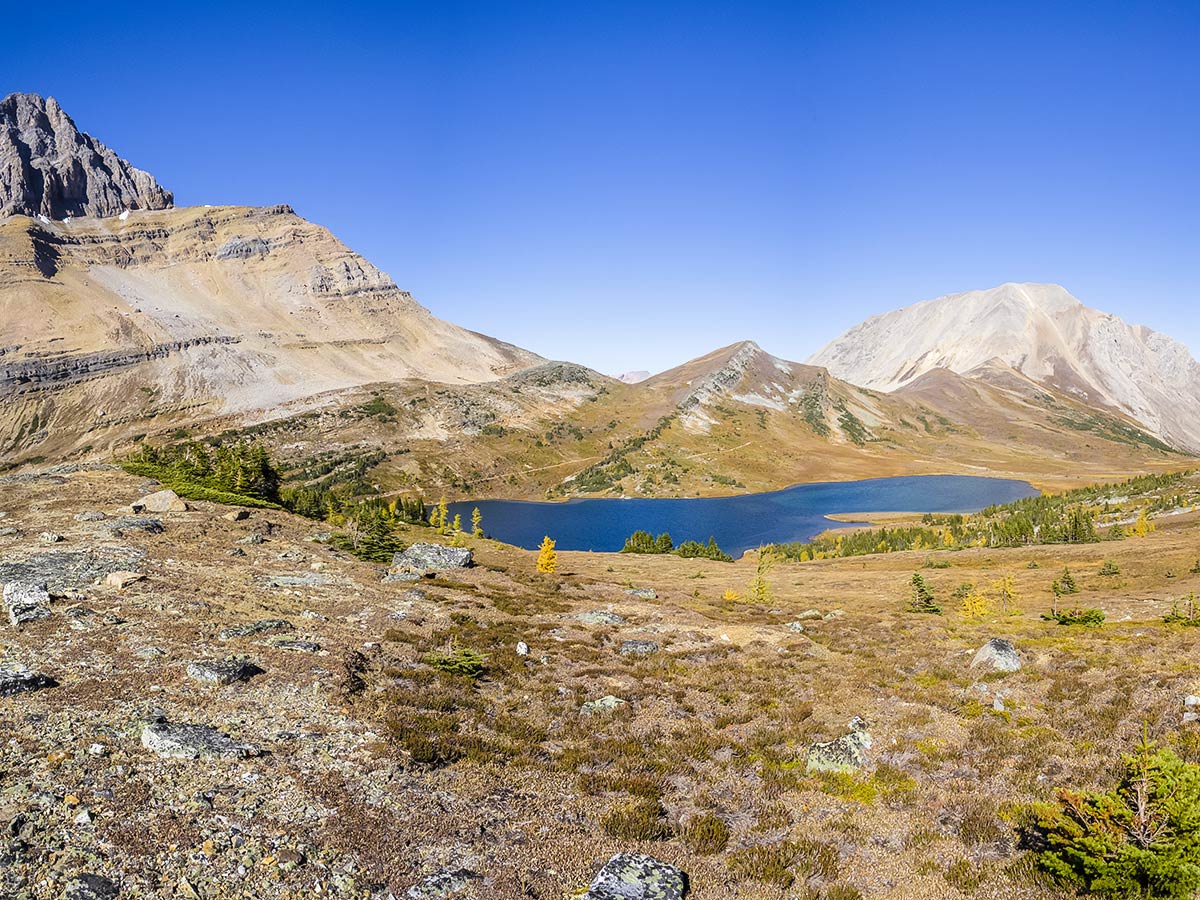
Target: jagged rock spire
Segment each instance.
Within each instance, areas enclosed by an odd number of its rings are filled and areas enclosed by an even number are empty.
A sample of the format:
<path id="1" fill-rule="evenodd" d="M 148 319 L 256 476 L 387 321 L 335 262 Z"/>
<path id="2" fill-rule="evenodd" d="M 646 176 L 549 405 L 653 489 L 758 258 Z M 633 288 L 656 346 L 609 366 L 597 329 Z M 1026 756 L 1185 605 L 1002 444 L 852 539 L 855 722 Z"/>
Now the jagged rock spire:
<path id="1" fill-rule="evenodd" d="M 43 98 L 35 94 L 13 93 L 0 100 L 0 216 L 16 215 L 41 216 L 59 219 L 69 216 L 113 217 L 126 209 L 161 209 L 173 206 L 173 197 L 149 174 L 134 167 L 96 139 L 78 129 L 54 98 Z"/>

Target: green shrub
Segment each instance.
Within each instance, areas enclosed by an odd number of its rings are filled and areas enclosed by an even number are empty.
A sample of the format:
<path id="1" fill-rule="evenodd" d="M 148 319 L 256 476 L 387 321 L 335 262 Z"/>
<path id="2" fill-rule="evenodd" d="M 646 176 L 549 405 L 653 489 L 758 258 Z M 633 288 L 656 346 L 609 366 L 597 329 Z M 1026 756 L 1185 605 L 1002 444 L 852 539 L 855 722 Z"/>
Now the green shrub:
<path id="1" fill-rule="evenodd" d="M 1157 750 L 1145 739 L 1133 755 L 1124 757 L 1124 774 L 1116 787 L 1103 793 L 1059 790 L 1057 806 L 1044 808 L 1034 828 L 1042 844 L 1037 856 L 1039 866 L 1059 883 L 1103 896 L 1118 898 L 1165 898 L 1169 900 L 1190 900 L 1200 888 L 1200 766 L 1184 762 L 1169 750 Z"/>
<path id="2" fill-rule="evenodd" d="M 434 650 L 425 654 L 423 661 L 435 669 L 444 673 L 474 680 L 486 673 L 488 657 L 467 647 L 451 646 L 444 650 Z"/>
<path id="3" fill-rule="evenodd" d="M 1196 603 L 1195 594 L 1191 593 L 1182 602 L 1177 600 L 1173 603 L 1171 612 L 1164 616 L 1164 622 L 1168 624 L 1176 624 L 1193 627 L 1200 627 L 1200 610 Z"/>
<path id="4" fill-rule="evenodd" d="M 1088 627 L 1098 627 L 1104 623 L 1106 616 L 1101 609 L 1077 607 L 1066 611 L 1054 612 L 1044 615 L 1043 618 L 1050 621 L 1055 621 L 1061 625 L 1082 625 Z"/>
<path id="5" fill-rule="evenodd" d="M 1119 565 L 1111 560 L 1106 560 L 1103 564 L 1098 574 L 1102 576 L 1114 576 L 1119 575 L 1121 571 Z"/>

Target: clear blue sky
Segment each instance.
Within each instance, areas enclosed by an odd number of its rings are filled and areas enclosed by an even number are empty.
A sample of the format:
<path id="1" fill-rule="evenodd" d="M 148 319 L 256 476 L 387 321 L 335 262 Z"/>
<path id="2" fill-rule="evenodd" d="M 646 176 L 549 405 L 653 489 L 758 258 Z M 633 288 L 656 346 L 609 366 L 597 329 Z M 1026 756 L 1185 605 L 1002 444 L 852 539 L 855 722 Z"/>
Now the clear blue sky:
<path id="1" fill-rule="evenodd" d="M 554 357 L 579 361 L 608 372 L 665 368 L 734 340 L 751 337 L 779 356 L 800 359 L 869 314 L 945 293 L 1014 281 L 1059 281 L 1086 303 L 1168 332 L 1200 351 L 1200 3 L 1018 3 L 451 3 L 418 4 L 62 4 L 9 4 L 0 88 L 56 95 L 78 124 L 157 176 L 182 204 L 291 204 L 383 268 L 439 315 Z"/>

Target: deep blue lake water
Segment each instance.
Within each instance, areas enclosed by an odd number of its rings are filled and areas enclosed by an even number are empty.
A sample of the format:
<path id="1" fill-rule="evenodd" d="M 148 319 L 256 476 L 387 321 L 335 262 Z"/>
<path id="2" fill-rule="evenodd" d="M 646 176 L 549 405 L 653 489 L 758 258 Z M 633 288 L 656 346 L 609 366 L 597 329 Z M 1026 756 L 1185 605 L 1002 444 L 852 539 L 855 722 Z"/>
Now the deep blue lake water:
<path id="1" fill-rule="evenodd" d="M 806 541 L 836 524 L 825 516 L 861 512 L 913 512 L 964 513 L 1038 494 L 1027 482 L 971 476 L 944 475 L 899 477 L 856 481 L 802 484 L 773 492 L 714 498 L 646 499 L 574 499 L 560 503 L 500 500 L 467 501 L 451 504 L 449 512 L 461 514 L 464 523 L 469 523 L 472 509 L 477 506 L 483 515 L 483 529 L 489 537 L 534 550 L 548 534 L 562 550 L 619 551 L 633 531 L 668 532 L 676 545 L 690 539 L 706 543 L 711 535 L 725 552 L 737 557 L 747 550 L 772 542 Z"/>

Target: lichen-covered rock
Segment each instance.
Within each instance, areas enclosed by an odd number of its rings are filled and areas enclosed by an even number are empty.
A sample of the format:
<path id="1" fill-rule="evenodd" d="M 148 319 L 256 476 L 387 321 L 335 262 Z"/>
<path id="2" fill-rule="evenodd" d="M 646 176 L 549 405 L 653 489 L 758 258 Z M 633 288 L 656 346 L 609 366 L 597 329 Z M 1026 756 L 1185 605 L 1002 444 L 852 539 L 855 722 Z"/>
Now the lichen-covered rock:
<path id="1" fill-rule="evenodd" d="M 157 518 L 141 516 L 125 516 L 108 521 L 102 526 L 115 536 L 128 531 L 137 531 L 152 534 L 161 534 L 165 530 L 161 520 Z"/>
<path id="2" fill-rule="evenodd" d="M 173 490 L 165 489 L 145 496 L 131 504 L 131 509 L 135 512 L 165 513 L 174 512 L 183 512 L 188 510 L 186 502 L 177 495 Z"/>
<path id="3" fill-rule="evenodd" d="M 56 682 L 47 675 L 31 670 L 23 665 L 15 663 L 0 664 L 0 696 L 8 696 L 56 686 Z"/>
<path id="4" fill-rule="evenodd" d="M 71 879 L 64 890 L 63 900 L 116 900 L 120 893 L 118 885 L 107 877 L 90 873 L 83 873 Z"/>
<path id="5" fill-rule="evenodd" d="M 659 650 L 659 645 L 655 642 L 647 640 L 640 640 L 633 639 L 623 641 L 619 651 L 621 655 L 645 655 L 654 653 Z"/>
<path id="6" fill-rule="evenodd" d="M 225 758 L 238 759 L 261 755 L 260 751 L 251 745 L 240 743 L 210 726 L 168 723 L 164 719 L 145 724 L 140 740 L 145 748 L 164 758 Z"/>
<path id="7" fill-rule="evenodd" d="M 465 868 L 440 872 L 426 877 L 407 891 L 407 896 L 416 900 L 439 900 L 456 896 L 466 891 L 472 881 L 482 879 L 479 874 Z"/>
<path id="8" fill-rule="evenodd" d="M 470 567 L 473 561 L 472 552 L 467 548 L 452 547 L 426 542 L 419 542 L 394 555 L 388 574 L 415 573 L 424 575 Z"/>
<path id="9" fill-rule="evenodd" d="M 573 618 L 585 625 L 616 625 L 623 624 L 627 621 L 621 616 L 611 612 L 602 610 L 598 610 L 577 614 Z"/>
<path id="10" fill-rule="evenodd" d="M 294 626 L 286 620 L 278 619 L 265 619 L 253 623 L 227 627 L 219 632 L 218 637 L 222 641 L 255 636 L 262 634 L 294 630 Z"/>
<path id="11" fill-rule="evenodd" d="M 188 676 L 194 680 L 215 685 L 227 685 L 240 681 L 245 681 L 264 671 L 258 666 L 244 659 L 229 659 L 227 660 L 200 660 L 189 663 L 187 670 Z"/>
<path id="12" fill-rule="evenodd" d="M 322 648 L 320 644 L 312 641 L 279 637 L 265 641 L 263 645 L 287 651 L 296 652 L 319 653 Z"/>
<path id="13" fill-rule="evenodd" d="M 655 590 L 651 588 L 635 588 L 626 590 L 626 594 L 639 599 L 648 600 L 653 600 L 657 599 L 657 594 Z"/>
<path id="14" fill-rule="evenodd" d="M 1018 653 L 1013 643 L 1005 639 L 993 638 L 981 647 L 972 660 L 970 668 L 983 667 L 1000 672 L 1014 672 L 1019 670 L 1022 664 Z"/>
<path id="15" fill-rule="evenodd" d="M 50 606 L 50 596 L 45 583 L 8 582 L 4 585 L 3 600 L 11 625 L 17 627 L 29 622 L 49 617 L 51 613 Z"/>
<path id="16" fill-rule="evenodd" d="M 682 900 L 687 890 L 686 875 L 677 868 L 647 855 L 622 853 L 612 857 L 595 878 L 582 900 Z"/>
<path id="17" fill-rule="evenodd" d="M 582 715 L 592 715 L 612 712 L 624 705 L 628 702 L 621 698 L 612 695 L 608 695 L 596 700 L 588 701 L 582 704 L 581 711 Z"/>
<path id="18" fill-rule="evenodd" d="M 870 759 L 867 753 L 872 743 L 865 721 L 856 716 L 849 724 L 851 730 L 849 734 L 829 742 L 816 742 L 811 745 L 808 754 L 806 770 L 810 772 L 828 772 L 835 773 L 854 772 L 870 764 Z"/>

